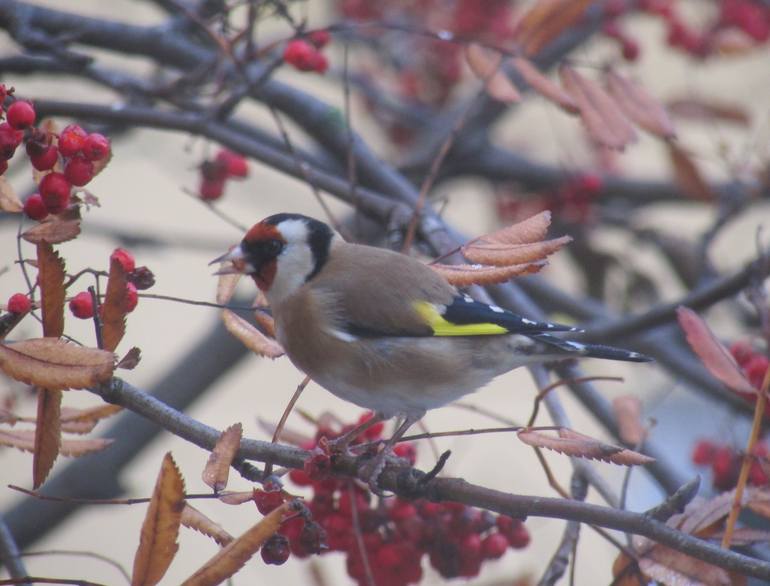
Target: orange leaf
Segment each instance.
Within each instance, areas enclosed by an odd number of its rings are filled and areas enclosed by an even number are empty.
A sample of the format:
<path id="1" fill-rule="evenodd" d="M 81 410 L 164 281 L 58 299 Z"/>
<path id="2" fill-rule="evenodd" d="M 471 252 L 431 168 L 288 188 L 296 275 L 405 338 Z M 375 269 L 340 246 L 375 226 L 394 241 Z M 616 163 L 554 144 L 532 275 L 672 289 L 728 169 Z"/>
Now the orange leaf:
<path id="1" fill-rule="evenodd" d="M 637 445 L 644 441 L 647 431 L 642 424 L 641 417 L 641 401 L 636 397 L 627 395 L 614 398 L 612 403 L 612 407 L 619 430 L 619 435 L 622 440 L 629 445 Z"/>
<path id="2" fill-rule="evenodd" d="M 532 430 L 522 430 L 516 434 L 523 443 L 536 447 L 550 449 L 569 456 L 600 460 L 605 462 L 628 466 L 635 465 L 642 465 L 655 461 L 650 457 L 621 447 L 608 444 L 566 428 L 559 428 L 558 433 L 559 437 L 554 437 L 545 433 Z"/>
<path id="3" fill-rule="evenodd" d="M 669 157 L 674 171 L 674 180 L 682 191 L 691 198 L 696 200 L 708 202 L 715 201 L 716 197 L 708 184 L 703 177 L 698 167 L 686 151 L 674 143 L 669 143 L 668 146 Z"/>
<path id="4" fill-rule="evenodd" d="M 513 103 L 521 100 L 521 94 L 502 68 L 503 56 L 500 52 L 493 49 L 489 49 L 478 44 L 472 43 L 465 46 L 465 56 L 469 66 L 475 75 L 485 83 L 486 91 L 492 98 L 505 103 Z"/>
<path id="5" fill-rule="evenodd" d="M 258 355 L 268 357 L 273 359 L 283 355 L 284 351 L 278 342 L 267 337 L 251 324 L 230 310 L 226 309 L 222 311 L 222 319 L 227 330 L 237 338 L 249 349 Z"/>
<path id="6" fill-rule="evenodd" d="M 59 453 L 61 440 L 61 423 L 60 418 L 62 394 L 61 390 L 49 390 L 38 387 L 37 396 L 37 413 L 34 442 L 33 463 L 33 488 L 37 489 L 46 479 Z"/>
<path id="7" fill-rule="evenodd" d="M 114 355 L 110 352 L 98 349 L 78 346 L 57 338 L 40 338 L 11 343 L 0 343 L 0 369 L 9 376 L 19 381 L 49 389 L 88 388 L 108 380 L 112 375 L 114 367 Z"/>
<path id="8" fill-rule="evenodd" d="M 524 220 L 489 234 L 481 237 L 476 241 L 491 242 L 514 245 L 526 244 L 540 241 L 544 239 L 546 235 L 551 222 L 551 211 L 545 210 Z"/>
<path id="9" fill-rule="evenodd" d="M 717 339 L 704 320 L 699 317 L 697 313 L 688 308 L 681 306 L 677 310 L 677 314 L 680 325 L 685 332 L 688 343 L 712 375 L 732 390 L 738 392 L 756 394 L 756 390 L 747 379 L 731 354 Z"/>
<path id="10" fill-rule="evenodd" d="M 273 511 L 239 537 L 223 548 L 188 579 L 181 586 L 213 586 L 221 583 L 234 574 L 253 556 L 267 539 L 276 533 L 280 526 L 288 504 L 284 504 Z"/>
<path id="11" fill-rule="evenodd" d="M 225 546 L 235 539 L 220 525 L 212 520 L 189 503 L 185 503 L 181 518 L 181 524 L 189 528 L 197 531 L 211 538 L 221 546 Z"/>
<path id="12" fill-rule="evenodd" d="M 202 474 L 202 480 L 217 493 L 225 489 L 227 484 L 230 466 L 240 446 L 240 442 L 242 437 L 242 426 L 239 422 L 232 425 L 223 432 L 217 442 L 210 454 L 206 465 Z"/>
<path id="13" fill-rule="evenodd" d="M 113 442 L 113 439 L 95 438 L 91 439 L 80 440 L 62 439 L 59 452 L 64 456 L 71 456 L 76 457 L 103 450 Z M 0 445 L 4 445 L 28 452 L 34 452 L 35 446 L 35 430 L 6 430 L 0 429 Z"/>
<path id="14" fill-rule="evenodd" d="M 37 243 L 38 281 L 41 292 L 41 302 L 44 336 L 48 337 L 57 338 L 63 334 L 64 328 L 64 309 L 65 291 L 64 287 L 65 271 L 64 262 L 50 244 L 46 242 Z"/>
<path id="15" fill-rule="evenodd" d="M 169 451 L 164 457 L 149 506 L 142 526 L 140 540 L 135 557 L 131 582 L 132 586 L 152 586 L 158 583 L 165 574 L 178 549 L 177 540 L 182 512 L 185 504 L 184 495 L 184 481 Z"/>
<path id="16" fill-rule="evenodd" d="M 72 219 L 66 220 L 56 216 L 50 216 L 50 219 L 42 222 L 29 229 L 22 234 L 22 238 L 28 242 L 35 244 L 43 242 L 54 244 L 70 241 L 79 235 L 81 231 L 81 223 L 80 219 Z"/>
<path id="17" fill-rule="evenodd" d="M 520 20 L 516 29 L 514 38 L 523 48 L 526 55 L 533 55 L 538 53 L 547 45 L 582 19 L 587 8 L 592 4 L 594 0 L 538 0 Z"/>
<path id="18" fill-rule="evenodd" d="M 623 77 L 610 69 L 606 74 L 608 89 L 618 106 L 629 119 L 645 130 L 655 135 L 668 140 L 674 138 L 676 134 L 671 120 L 667 112 L 660 102 L 654 98 L 638 83 Z"/>
<path id="19" fill-rule="evenodd" d="M 579 113 L 579 108 L 574 99 L 557 84 L 547 77 L 528 59 L 521 57 L 514 57 L 512 60 L 513 66 L 532 89 L 542 96 L 559 106 L 567 112 L 573 114 Z"/>
<path id="20" fill-rule="evenodd" d="M 518 265 L 513 265 L 498 267 L 482 265 L 462 265 L 430 264 L 430 268 L 442 275 L 450 284 L 461 287 L 468 286 L 473 284 L 486 285 L 505 282 L 517 275 L 535 273 L 541 270 L 545 263 L 529 263 Z"/>
<path id="21" fill-rule="evenodd" d="M 5 177 L 0 177 L 0 211 L 12 213 L 17 213 L 23 211 L 23 205 L 10 184 Z"/>
<path id="22" fill-rule="evenodd" d="M 472 242 L 462 247 L 463 256 L 470 261 L 475 263 L 499 266 L 503 266 L 540 261 L 559 250 L 565 245 L 572 241 L 571 237 L 566 236 L 555 239 L 533 243 L 512 245 L 502 244 L 487 244 L 476 242 Z"/>
<path id="23" fill-rule="evenodd" d="M 125 320 L 127 313 L 128 296 L 127 287 L 127 278 L 122 264 L 117 259 L 111 259 L 107 288 L 102 309 L 102 332 L 103 346 L 106 350 L 114 351 L 122 339 L 125 333 Z"/>
<path id="24" fill-rule="evenodd" d="M 636 133 L 615 102 L 599 85 L 585 77 L 569 66 L 563 66 L 558 70 L 566 91 L 574 98 L 580 109 L 580 116 L 590 137 L 596 144 L 608 148 L 622 150 L 637 139 Z"/>

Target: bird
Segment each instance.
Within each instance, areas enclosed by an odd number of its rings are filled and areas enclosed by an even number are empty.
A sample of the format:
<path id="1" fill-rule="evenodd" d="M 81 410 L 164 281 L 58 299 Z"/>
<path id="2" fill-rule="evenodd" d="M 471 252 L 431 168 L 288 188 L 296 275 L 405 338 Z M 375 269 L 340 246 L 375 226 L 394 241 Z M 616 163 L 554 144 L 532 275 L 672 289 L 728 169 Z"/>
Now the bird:
<path id="1" fill-rule="evenodd" d="M 300 214 L 280 213 L 265 218 L 249 229 L 240 243 L 211 263 L 222 263 L 216 274 L 239 273 L 251 276 L 268 301 L 275 323 L 275 336 L 294 365 L 322 387 L 339 397 L 374 412 L 372 417 L 337 440 L 343 449 L 366 428 L 386 419 L 399 416 L 400 424 L 367 469 L 368 481 L 373 488 L 395 443 L 430 409 L 441 407 L 479 389 L 501 374 L 524 365 L 581 357 L 637 362 L 650 360 L 640 353 L 602 345 L 577 342 L 560 337 L 555 332 L 577 332 L 574 327 L 529 319 L 497 306 L 478 301 L 450 284 L 428 265 L 413 257 L 378 247 L 347 242 L 325 222 Z"/>

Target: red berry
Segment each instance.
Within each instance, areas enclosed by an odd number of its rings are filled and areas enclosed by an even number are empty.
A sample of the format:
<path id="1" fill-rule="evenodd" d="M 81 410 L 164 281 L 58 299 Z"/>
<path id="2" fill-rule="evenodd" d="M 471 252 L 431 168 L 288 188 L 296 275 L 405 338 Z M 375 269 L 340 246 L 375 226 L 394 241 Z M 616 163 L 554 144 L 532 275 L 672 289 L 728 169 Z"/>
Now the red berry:
<path id="1" fill-rule="evenodd" d="M 0 84 L 0 105 L 4 102 L 9 93 L 13 93 L 13 89 L 12 87 L 10 91 L 6 88 L 5 84 Z"/>
<path id="2" fill-rule="evenodd" d="M 23 130 L 33 125 L 35 121 L 36 115 L 34 108 L 30 102 L 19 100 L 9 106 L 7 113 L 7 121 L 12 127 L 18 130 Z"/>
<path id="3" fill-rule="evenodd" d="M 759 389 L 761 386 L 770 363 L 766 357 L 761 355 L 754 355 L 744 367 L 745 372 L 750 382 L 755 388 Z"/>
<path id="4" fill-rule="evenodd" d="M 729 351 L 740 366 L 745 367 L 754 355 L 755 353 L 751 343 L 745 340 L 737 340 L 730 346 Z"/>
<path id="5" fill-rule="evenodd" d="M 95 161 L 101 160 L 108 156 L 110 152 L 110 142 L 108 138 L 98 133 L 92 133 L 86 136 L 82 149 L 83 154 L 88 160 Z"/>
<path id="6" fill-rule="evenodd" d="M 576 188 L 583 193 L 593 195 L 601 191 L 603 185 L 603 181 L 602 177 L 594 173 L 587 173 L 580 176 L 575 183 Z"/>
<path id="7" fill-rule="evenodd" d="M 83 148 L 88 134 L 78 124 L 71 124 L 63 129 L 59 136 L 58 145 L 59 150 L 64 157 L 71 157 L 79 153 Z"/>
<path id="8" fill-rule="evenodd" d="M 136 286 L 132 283 L 128 282 L 126 286 L 127 290 L 126 303 L 126 311 L 131 312 L 135 309 L 138 303 L 138 294 Z"/>
<path id="9" fill-rule="evenodd" d="M 94 313 L 94 308 L 91 296 L 89 292 L 83 291 L 74 296 L 69 303 L 70 310 L 74 316 L 80 319 L 88 319 L 93 317 Z"/>
<path id="10" fill-rule="evenodd" d="M 712 462 L 713 483 L 714 487 L 720 490 L 727 490 L 733 487 L 736 483 L 739 471 L 740 459 L 736 453 L 729 447 L 724 446 L 717 449 Z"/>
<path id="11" fill-rule="evenodd" d="M 7 303 L 7 308 L 9 312 L 17 314 L 24 314 L 30 311 L 31 307 L 31 301 L 28 296 L 22 293 L 16 293 L 10 297 Z"/>
<path id="12" fill-rule="evenodd" d="M 302 39 L 296 39 L 289 42 L 285 48 L 283 57 L 285 62 L 291 65 L 300 71 L 316 71 L 321 73 L 325 72 L 328 66 L 328 61 L 314 46 Z"/>
<path id="13" fill-rule="evenodd" d="M 200 184 L 199 192 L 201 199 L 209 201 L 218 199 L 223 195 L 225 182 L 223 181 L 225 180 L 217 181 L 208 180 L 204 178 Z"/>
<path id="14" fill-rule="evenodd" d="M 312 69 L 314 71 L 321 74 L 325 73 L 327 70 L 329 65 L 327 57 L 323 54 L 319 52 L 316 52 L 313 62 Z"/>
<path id="15" fill-rule="evenodd" d="M 23 212 L 31 219 L 39 221 L 48 216 L 48 210 L 39 193 L 35 193 L 28 197 L 24 204 Z"/>
<path id="16" fill-rule="evenodd" d="M 497 532 L 494 532 L 485 537 L 482 543 L 482 554 L 485 559 L 498 559 L 504 555 L 509 545 L 507 538 L 503 535 Z"/>
<path id="17" fill-rule="evenodd" d="M 21 144 L 24 132 L 14 129 L 7 121 L 0 124 L 0 159 L 8 160 L 14 156 L 17 147 Z"/>
<path id="18" fill-rule="evenodd" d="M 506 536 L 511 547 L 515 549 L 523 549 L 530 543 L 531 537 L 526 527 L 525 527 L 523 523 Z"/>
<path id="19" fill-rule="evenodd" d="M 374 566 L 382 568 L 393 568 L 401 565 L 403 552 L 397 543 L 389 543 L 382 546 L 377 552 L 374 559 Z"/>
<path id="20" fill-rule="evenodd" d="M 260 513 L 264 515 L 268 514 L 284 503 L 284 497 L 282 492 L 280 489 L 274 490 L 266 490 L 254 489 L 253 494 L 253 499 Z"/>
<path id="21" fill-rule="evenodd" d="M 365 438 L 369 440 L 376 440 L 380 438 L 384 430 L 384 422 L 379 422 L 368 428 L 364 433 Z M 358 420 L 358 425 L 361 425 L 374 417 L 374 412 L 370 411 L 367 411 L 360 416 Z M 359 439 L 364 439 L 359 436 Z"/>
<path id="22" fill-rule="evenodd" d="M 263 560 L 266 564 L 281 565 L 286 562 L 290 555 L 289 541 L 286 537 L 280 534 L 274 534 L 266 540 L 262 547 L 260 554 Z"/>
<path id="23" fill-rule="evenodd" d="M 412 518 L 417 514 L 417 510 L 410 502 L 397 499 L 391 507 L 388 513 L 390 519 L 396 522 L 406 520 Z"/>
<path id="24" fill-rule="evenodd" d="M 331 37 L 330 33 L 326 29 L 319 30 L 313 31 L 309 33 L 308 38 L 309 42 L 317 48 L 320 49 L 327 45 L 330 41 Z"/>
<path id="25" fill-rule="evenodd" d="M 249 172 L 248 168 L 248 164 L 246 160 L 242 155 L 226 149 L 221 149 L 216 156 L 216 161 L 223 165 L 227 176 L 241 178 L 247 177 Z"/>
<path id="26" fill-rule="evenodd" d="M 312 481 L 304 470 L 298 469 L 292 469 L 289 473 L 289 478 L 292 482 L 298 486 L 308 486 L 312 484 Z"/>
<path id="27" fill-rule="evenodd" d="M 71 157 L 64 167 L 64 175 L 74 186 L 83 186 L 90 182 L 94 175 L 94 167 L 92 162 L 81 156 Z"/>
<path id="28" fill-rule="evenodd" d="M 415 445 L 412 443 L 398 443 L 393 449 L 393 453 L 397 456 L 404 459 L 408 460 L 411 465 L 415 465 L 416 461 L 417 454 Z"/>
<path id="29" fill-rule="evenodd" d="M 693 463 L 699 466 L 704 466 L 709 465 L 713 462 L 717 447 L 714 443 L 707 440 L 701 440 L 696 443 L 691 456 Z"/>
<path id="30" fill-rule="evenodd" d="M 622 43 L 622 54 L 625 60 L 631 62 L 635 62 L 638 58 L 640 53 L 640 49 L 639 45 L 636 41 L 629 39 L 624 39 Z"/>
<path id="31" fill-rule="evenodd" d="M 114 260 L 120 263 L 125 273 L 132 273 L 135 269 L 135 260 L 132 254 L 123 248 L 116 248 L 110 256 L 110 261 Z"/>
<path id="32" fill-rule="evenodd" d="M 750 466 L 749 475 L 748 481 L 753 485 L 758 486 L 763 486 L 768 483 L 768 478 L 766 473 L 762 465 L 759 461 L 753 461 Z"/>
<path id="33" fill-rule="evenodd" d="M 55 172 L 51 172 L 43 177 L 39 186 L 39 192 L 49 212 L 55 214 L 59 213 L 65 209 L 69 204 L 71 185 L 65 176 L 61 173 Z"/>
<path id="34" fill-rule="evenodd" d="M 58 149 L 56 146 L 52 145 L 46 148 L 39 154 L 30 157 L 30 160 L 34 168 L 40 171 L 44 171 L 52 169 L 56 164 L 58 160 Z"/>

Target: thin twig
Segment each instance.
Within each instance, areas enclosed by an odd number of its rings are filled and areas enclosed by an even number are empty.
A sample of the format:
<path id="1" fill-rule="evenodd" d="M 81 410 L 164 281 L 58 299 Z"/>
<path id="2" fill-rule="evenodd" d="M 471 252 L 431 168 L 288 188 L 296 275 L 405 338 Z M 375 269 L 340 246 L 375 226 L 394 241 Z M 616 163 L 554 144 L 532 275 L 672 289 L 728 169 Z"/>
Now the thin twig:
<path id="1" fill-rule="evenodd" d="M 271 443 L 276 444 L 280 437 L 282 431 L 289 416 L 304 390 L 311 380 L 310 376 L 305 376 L 302 382 L 297 386 L 289 402 L 285 408 L 279 421 L 274 430 Z M 264 470 L 264 477 L 269 478 L 272 474 L 273 462 L 267 461 Z"/>

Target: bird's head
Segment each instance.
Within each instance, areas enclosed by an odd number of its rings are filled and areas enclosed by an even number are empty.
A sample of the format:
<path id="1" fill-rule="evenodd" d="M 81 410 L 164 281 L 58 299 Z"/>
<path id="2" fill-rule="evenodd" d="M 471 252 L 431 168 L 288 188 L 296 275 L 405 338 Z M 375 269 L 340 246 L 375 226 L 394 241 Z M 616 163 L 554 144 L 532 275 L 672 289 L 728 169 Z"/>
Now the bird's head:
<path id="1" fill-rule="evenodd" d="M 281 213 L 267 217 L 252 227 L 246 234 L 241 243 L 211 263 L 230 262 L 221 267 L 217 274 L 238 273 L 250 275 L 272 302 L 286 297 L 318 273 L 328 258 L 332 241 L 336 236 L 335 232 L 325 223 L 300 214 Z"/>

